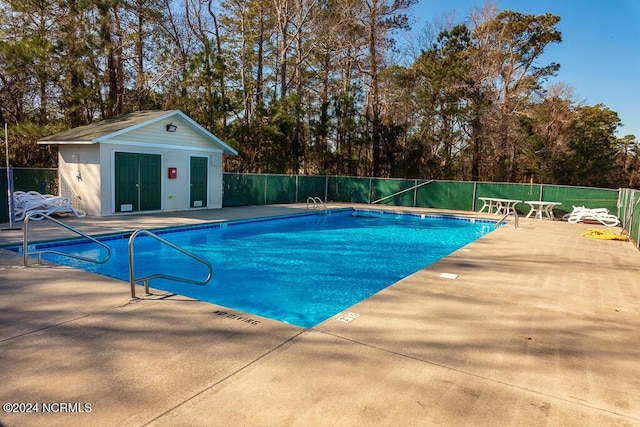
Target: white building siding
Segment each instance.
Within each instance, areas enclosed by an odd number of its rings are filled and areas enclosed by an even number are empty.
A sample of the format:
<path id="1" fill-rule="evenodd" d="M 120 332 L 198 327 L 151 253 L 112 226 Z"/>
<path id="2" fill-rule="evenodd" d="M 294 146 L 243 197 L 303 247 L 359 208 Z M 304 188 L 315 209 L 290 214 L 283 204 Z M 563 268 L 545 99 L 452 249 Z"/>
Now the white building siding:
<path id="1" fill-rule="evenodd" d="M 60 146 L 58 154 L 59 164 L 58 168 L 60 181 L 60 195 L 67 197 L 71 200 L 73 206 L 84 211 L 90 215 L 101 215 L 101 184 L 102 182 L 99 147 L 96 143 L 91 145 L 82 145 Z"/>
<path id="2" fill-rule="evenodd" d="M 210 181 L 210 202 L 209 204 L 211 208 L 221 208 L 223 201 L 223 172 L 222 151 L 213 154 L 210 159 L 209 173 Z"/>
<path id="3" fill-rule="evenodd" d="M 176 117 L 171 118 L 144 126 L 121 134 L 114 138 L 120 141 L 133 141 L 145 143 L 173 145 L 193 148 L 198 147 L 208 149 L 212 149 L 212 143 L 204 139 L 201 134 Z M 170 123 L 172 123 L 177 126 L 176 132 L 166 132 L 166 125 Z"/>

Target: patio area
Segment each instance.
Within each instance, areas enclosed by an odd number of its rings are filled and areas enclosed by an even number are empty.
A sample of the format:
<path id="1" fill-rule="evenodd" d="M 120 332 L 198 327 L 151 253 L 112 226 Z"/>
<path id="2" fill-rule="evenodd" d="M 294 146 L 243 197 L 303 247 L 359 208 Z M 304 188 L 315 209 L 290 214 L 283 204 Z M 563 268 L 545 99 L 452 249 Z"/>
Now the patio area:
<path id="1" fill-rule="evenodd" d="M 632 243 L 584 238 L 581 233 L 601 225 L 521 218 L 517 229 L 512 222 L 348 309 L 359 316 L 348 323 L 331 318 L 310 330 L 162 292 L 129 304 L 129 283 L 65 267 L 48 265 L 22 268 L 22 256 L 0 248 L 0 401 L 4 403 L 0 426 L 196 426 L 221 425 L 258 426 L 468 426 L 627 426 L 640 424 L 640 255 Z M 147 215 L 62 220 L 90 235 L 132 230 L 289 214 L 306 210 L 304 203 Z M 33 240 L 50 240 L 67 232 L 44 221 L 29 224 Z M 0 231 L 0 246 L 21 242 L 22 230 Z M 498 219 L 491 215 L 452 211 L 451 215 Z M 425 213 L 444 213 L 430 209 L 388 208 Z M 38 413 L 8 413 L 6 409 L 23 412 L 37 403 Z M 458 274 L 458 279 L 443 278 L 442 273 Z"/>

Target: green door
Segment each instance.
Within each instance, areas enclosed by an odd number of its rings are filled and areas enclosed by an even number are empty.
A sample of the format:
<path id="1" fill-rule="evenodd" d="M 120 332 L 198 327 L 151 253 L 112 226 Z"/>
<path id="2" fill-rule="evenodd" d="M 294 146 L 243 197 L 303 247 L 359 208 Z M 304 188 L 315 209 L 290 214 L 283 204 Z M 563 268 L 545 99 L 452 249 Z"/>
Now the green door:
<path id="1" fill-rule="evenodd" d="M 140 211 L 153 210 L 161 210 L 161 156 L 150 154 L 140 154 L 139 160 L 140 186 Z"/>
<path id="2" fill-rule="evenodd" d="M 159 210 L 161 206 L 161 155 L 115 152 L 115 212 L 125 212 L 151 210 Z"/>
<path id="3" fill-rule="evenodd" d="M 139 164 L 138 154 L 134 153 L 115 152 L 115 212 L 139 211 L 138 194 L 138 162 Z"/>
<path id="4" fill-rule="evenodd" d="M 208 166 L 208 157 L 191 157 L 190 162 L 190 207 L 207 207 L 207 188 Z"/>

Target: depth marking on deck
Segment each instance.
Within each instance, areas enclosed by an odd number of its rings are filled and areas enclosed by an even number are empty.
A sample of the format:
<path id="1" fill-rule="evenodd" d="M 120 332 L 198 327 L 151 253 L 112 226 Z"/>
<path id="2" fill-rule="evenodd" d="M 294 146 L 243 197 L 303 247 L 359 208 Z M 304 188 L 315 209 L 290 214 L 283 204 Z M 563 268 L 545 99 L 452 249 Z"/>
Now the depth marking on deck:
<path id="1" fill-rule="evenodd" d="M 450 273 L 441 273 L 440 276 L 441 278 L 452 279 L 456 279 L 460 276 L 458 274 Z"/>
<path id="2" fill-rule="evenodd" d="M 347 312 L 349 313 L 344 313 L 340 315 L 335 319 L 342 322 L 350 322 L 360 316 L 359 315 L 359 314 L 351 312 Z"/>
<path id="3" fill-rule="evenodd" d="M 236 320 L 253 325 L 259 325 L 261 322 L 258 320 L 248 317 L 234 313 L 220 310 L 217 310 L 212 313 L 214 314 L 223 317 Z"/>

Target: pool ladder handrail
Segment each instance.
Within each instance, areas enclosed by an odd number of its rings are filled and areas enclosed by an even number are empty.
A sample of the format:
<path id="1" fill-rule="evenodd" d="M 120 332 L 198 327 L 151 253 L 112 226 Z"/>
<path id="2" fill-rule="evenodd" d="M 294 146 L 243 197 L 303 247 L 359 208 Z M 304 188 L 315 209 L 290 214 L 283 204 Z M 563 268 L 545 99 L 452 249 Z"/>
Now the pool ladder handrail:
<path id="1" fill-rule="evenodd" d="M 314 209 L 318 209 L 321 206 L 323 210 L 326 210 L 326 207 L 324 203 L 321 198 L 316 196 L 317 197 L 308 197 L 307 200 L 307 209 L 309 209 L 310 203 Z"/>
<path id="2" fill-rule="evenodd" d="M 206 260 L 149 231 L 142 229 L 138 229 L 130 235 L 128 243 L 129 267 L 129 274 L 131 290 L 131 301 L 138 300 L 136 296 L 135 287 L 136 283 L 143 282 L 146 297 L 152 295 L 149 291 L 149 280 L 157 278 L 161 278 L 180 282 L 202 286 L 207 284 L 210 280 L 213 273 L 213 269 L 210 263 Z M 139 234 L 144 234 L 157 240 L 203 264 L 207 267 L 208 271 L 206 279 L 201 281 L 159 273 L 153 274 L 135 279 L 134 244 L 135 239 Z"/>
<path id="3" fill-rule="evenodd" d="M 27 214 L 24 219 L 23 232 L 23 266 L 28 267 L 28 255 L 37 255 L 37 264 L 42 264 L 41 255 L 45 253 L 49 253 L 76 259 L 87 262 L 102 264 L 106 263 L 111 258 L 111 250 L 109 246 L 90 236 L 63 222 L 58 220 L 43 212 L 34 211 Z M 96 259 L 68 253 L 52 250 L 44 250 L 32 252 L 29 252 L 29 222 L 32 218 L 35 220 L 44 219 L 48 219 L 55 223 L 72 232 L 92 241 L 107 250 L 106 258 L 102 259 Z"/>
<path id="4" fill-rule="evenodd" d="M 507 211 L 501 218 L 501 219 L 496 222 L 494 229 L 497 229 L 500 224 L 511 214 L 513 214 L 514 218 L 514 225 L 516 229 L 519 228 L 519 218 L 517 212 L 514 207 L 510 209 L 507 209 Z"/>

